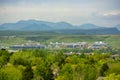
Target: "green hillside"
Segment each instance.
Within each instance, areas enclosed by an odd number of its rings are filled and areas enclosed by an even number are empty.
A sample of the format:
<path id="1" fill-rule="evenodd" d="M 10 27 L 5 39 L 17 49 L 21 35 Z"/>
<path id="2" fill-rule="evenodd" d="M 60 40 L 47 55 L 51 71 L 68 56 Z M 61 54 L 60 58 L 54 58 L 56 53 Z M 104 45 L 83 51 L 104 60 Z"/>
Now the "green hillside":
<path id="1" fill-rule="evenodd" d="M 19 32 L 15 31 L 11 31 L 3 32 L 5 31 L 0 31 L 0 45 L 9 46 L 7 45 L 17 44 L 21 44 L 29 40 L 35 41 L 39 42 L 43 44 L 49 44 L 51 42 L 88 42 L 90 44 L 97 41 L 103 41 L 109 44 L 111 47 L 116 48 L 120 48 L 120 35 L 83 35 L 67 34 L 58 34 L 57 32 L 57 34 L 53 32 L 54 33 L 50 32 L 26 32 L 22 31 L 22 32 L 17 31 Z"/>

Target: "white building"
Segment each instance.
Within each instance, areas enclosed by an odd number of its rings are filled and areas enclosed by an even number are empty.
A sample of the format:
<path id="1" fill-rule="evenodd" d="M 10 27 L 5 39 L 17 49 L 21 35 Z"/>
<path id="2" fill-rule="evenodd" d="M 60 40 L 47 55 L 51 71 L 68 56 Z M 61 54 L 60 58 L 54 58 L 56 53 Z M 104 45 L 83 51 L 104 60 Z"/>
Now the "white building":
<path id="1" fill-rule="evenodd" d="M 9 47 L 12 49 L 38 49 L 45 48 L 45 46 L 37 42 L 29 41 L 28 42 L 20 45 L 15 45 Z"/>
<path id="2" fill-rule="evenodd" d="M 88 46 L 89 45 L 85 42 L 81 42 L 73 43 L 67 43 L 61 42 L 63 43 L 54 42 L 56 43 L 51 42 L 50 45 L 52 48 L 87 48 Z"/>
<path id="3" fill-rule="evenodd" d="M 108 48 L 109 47 L 108 44 L 101 41 L 97 42 L 95 42 L 90 46 L 88 47 L 94 49 L 95 49 Z"/>

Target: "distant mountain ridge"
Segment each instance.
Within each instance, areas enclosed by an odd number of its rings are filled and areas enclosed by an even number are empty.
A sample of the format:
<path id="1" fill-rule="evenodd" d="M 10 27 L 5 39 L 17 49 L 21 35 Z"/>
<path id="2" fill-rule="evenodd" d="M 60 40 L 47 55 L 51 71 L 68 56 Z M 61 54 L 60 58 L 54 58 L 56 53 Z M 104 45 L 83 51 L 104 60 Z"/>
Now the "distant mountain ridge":
<path id="1" fill-rule="evenodd" d="M 103 27 L 92 24 L 88 23 L 84 24 L 83 24 L 79 26 L 77 26 L 81 29 L 87 29 L 85 30 L 94 29 L 103 28 Z"/>
<path id="2" fill-rule="evenodd" d="M 41 30 L 40 31 L 46 30 L 50 30 L 63 29 L 70 29 L 74 28 L 74 26 L 66 22 L 58 22 L 56 23 L 44 21 L 30 20 L 25 20 L 27 21 L 22 20 L 20 21 L 19 21 L 16 23 L 7 23 L 0 25 L 0 30 L 29 30 L 33 29 L 34 30 L 39 30 L 37 31 Z"/>
<path id="3" fill-rule="evenodd" d="M 115 28 L 102 28 L 100 29 L 91 29 L 87 30 L 83 29 L 78 29 L 64 30 L 57 30 L 56 33 L 67 34 L 84 34 L 82 35 L 86 34 L 84 35 L 88 34 L 86 35 L 93 34 L 91 35 L 96 34 L 120 34 L 120 31 Z"/>
<path id="4" fill-rule="evenodd" d="M 120 24 L 119 24 L 115 26 L 120 32 Z"/>
<path id="5" fill-rule="evenodd" d="M 34 20 L 23 20 L 19 21 L 15 23 L 7 23 L 0 25 L 0 30 L 12 30 L 27 31 L 55 31 L 60 30 L 58 31 L 63 30 L 64 32 L 64 30 L 68 31 L 66 30 L 73 31 L 71 30 L 76 31 L 83 31 L 81 30 L 89 32 L 93 31 L 95 33 L 98 29 L 98 31 L 102 30 L 104 30 L 100 32 L 102 32 L 105 31 L 110 33 L 110 31 L 112 35 L 113 32 L 116 33 L 114 32 L 119 33 L 120 31 L 120 24 L 112 28 L 102 27 L 104 26 L 99 26 L 92 24 L 88 23 L 76 26 L 77 25 L 73 25 L 69 23 L 65 22 L 55 22 L 57 23 L 53 22 L 44 21 Z M 115 31 L 110 30 L 112 29 Z"/>

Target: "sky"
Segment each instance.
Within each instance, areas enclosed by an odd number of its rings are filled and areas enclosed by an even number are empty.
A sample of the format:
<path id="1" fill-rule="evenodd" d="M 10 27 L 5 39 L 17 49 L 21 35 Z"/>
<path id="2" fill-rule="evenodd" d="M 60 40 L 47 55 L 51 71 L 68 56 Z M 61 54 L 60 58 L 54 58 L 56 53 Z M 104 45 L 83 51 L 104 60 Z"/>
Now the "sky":
<path id="1" fill-rule="evenodd" d="M 47 21 L 54 22 L 59 22 L 64 21 L 70 23 L 74 25 L 79 25 L 87 23 L 92 23 L 101 26 L 111 27 L 116 25 L 119 24 L 120 24 L 120 8 L 119 3 L 120 5 L 120 0 L 0 0 L 0 24 L 7 23 L 16 22 L 20 20 L 27 20 L 31 19 Z"/>

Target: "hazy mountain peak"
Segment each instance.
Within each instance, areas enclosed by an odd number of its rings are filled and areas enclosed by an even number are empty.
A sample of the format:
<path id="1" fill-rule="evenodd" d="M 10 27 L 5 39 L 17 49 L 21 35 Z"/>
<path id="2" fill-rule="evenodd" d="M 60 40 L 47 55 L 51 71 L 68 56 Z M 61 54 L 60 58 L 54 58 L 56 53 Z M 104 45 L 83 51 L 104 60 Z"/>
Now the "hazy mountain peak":
<path id="1" fill-rule="evenodd" d="M 93 29 L 102 28 L 102 27 L 89 23 L 85 23 L 87 24 L 83 24 L 77 27 L 81 28 L 79 29 Z"/>
<path id="2" fill-rule="evenodd" d="M 55 23 L 64 24 L 69 24 L 69 23 L 62 21 L 58 22 Z"/>
<path id="3" fill-rule="evenodd" d="M 86 23 L 82 25 L 91 25 L 94 26 L 92 25 L 97 26 L 94 24 L 90 23 Z"/>
<path id="4" fill-rule="evenodd" d="M 21 20 L 15 23 L 7 23 L 0 25 L 0 30 L 25 30 L 27 31 L 31 30 L 29 31 L 35 30 L 33 31 L 43 30 L 41 31 L 50 30 L 64 30 L 62 29 L 66 30 L 64 29 L 68 30 L 72 29 L 71 30 L 73 29 L 82 30 L 84 30 L 82 29 L 87 30 L 102 29 L 107 28 L 105 27 L 98 26 L 90 23 L 83 24 L 79 26 L 75 26 L 69 23 L 63 21 L 54 23 L 55 22 L 41 21 L 32 19 L 30 20 Z M 119 23 L 116 27 L 112 27 L 118 29 L 120 30 L 120 25 Z M 114 31 L 115 33 L 115 30 Z"/>
<path id="5" fill-rule="evenodd" d="M 120 24 L 119 24 L 115 26 L 120 32 Z"/>

